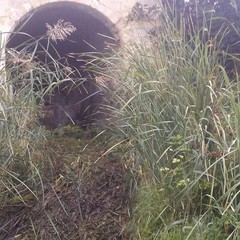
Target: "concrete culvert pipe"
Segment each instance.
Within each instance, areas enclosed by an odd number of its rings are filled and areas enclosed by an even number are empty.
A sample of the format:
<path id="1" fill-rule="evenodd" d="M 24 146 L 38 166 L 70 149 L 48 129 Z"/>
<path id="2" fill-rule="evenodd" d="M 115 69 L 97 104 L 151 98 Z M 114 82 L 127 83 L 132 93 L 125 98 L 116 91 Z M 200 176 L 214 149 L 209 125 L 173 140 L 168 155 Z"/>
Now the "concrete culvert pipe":
<path id="1" fill-rule="evenodd" d="M 6 47 L 7 51 L 12 50 L 22 54 L 25 50 L 29 53 L 34 53 L 34 57 L 38 62 L 49 65 L 50 68 L 54 65 L 54 61 L 58 62 L 62 70 L 66 69 L 70 72 L 66 75 L 72 80 L 61 83 L 58 88 L 44 98 L 44 104 L 43 108 L 44 116 L 39 121 L 49 128 L 55 128 L 73 123 L 81 125 L 90 123 L 95 112 L 96 105 L 101 101 L 101 96 L 97 95 L 98 89 L 95 83 L 95 76 L 87 70 L 86 65 L 88 58 L 86 57 L 90 53 L 109 53 L 109 48 L 106 46 L 110 44 L 117 46 L 117 39 L 116 30 L 108 19 L 103 14 L 88 6 L 79 3 L 71 2 L 56 2 L 43 5 L 33 10 L 23 17 L 10 35 Z M 69 27 L 62 32 L 56 28 L 60 27 Z M 28 44 L 36 40 L 40 40 L 35 44 Z"/>

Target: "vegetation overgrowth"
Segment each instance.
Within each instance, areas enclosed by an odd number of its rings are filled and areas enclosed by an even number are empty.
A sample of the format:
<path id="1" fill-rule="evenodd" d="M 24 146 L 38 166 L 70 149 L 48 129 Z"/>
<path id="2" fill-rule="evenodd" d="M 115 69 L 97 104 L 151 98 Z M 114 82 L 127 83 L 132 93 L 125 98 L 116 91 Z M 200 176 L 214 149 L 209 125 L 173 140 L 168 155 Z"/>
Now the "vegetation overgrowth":
<path id="1" fill-rule="evenodd" d="M 211 26 L 216 26 L 217 18 L 202 18 L 201 26 L 191 25 L 193 31 L 187 33 L 186 29 L 191 22 L 185 18 L 178 18 L 179 15 L 169 15 L 169 5 L 160 12 L 160 27 L 156 27 L 149 39 L 141 39 L 130 47 L 122 50 L 121 55 L 117 55 L 118 64 L 111 67 L 110 75 L 119 81 L 114 97 L 117 107 L 116 111 L 121 121 L 116 124 L 122 137 L 130 142 L 135 152 L 135 164 L 133 169 L 136 179 L 135 205 L 133 211 L 132 220 L 135 227 L 134 239 L 236 239 L 240 238 L 239 221 L 239 198 L 240 194 L 239 181 L 240 174 L 239 161 L 239 85 L 237 64 L 239 60 L 236 56 L 223 51 L 222 43 L 226 44 L 229 37 L 229 30 L 233 31 L 233 24 L 229 27 L 225 26 L 225 30 L 214 28 L 214 34 L 210 34 Z M 231 74 L 226 65 L 232 57 L 236 64 L 231 66 Z M 203 39 L 203 30 L 208 26 L 208 38 Z M 235 36 L 239 33 L 235 27 Z M 201 14 L 204 9 L 200 8 Z"/>
<path id="2" fill-rule="evenodd" d="M 28 225 L 10 236 L 19 239 L 44 239 L 76 239 L 80 237 L 87 239 L 100 239 L 104 237 L 110 239 L 130 239 L 128 229 L 132 228 L 131 239 L 148 240 L 158 239 L 167 240 L 192 239 L 213 240 L 240 239 L 240 193 L 240 137 L 239 124 L 240 118 L 238 68 L 235 64 L 234 74 L 230 74 L 225 67 L 225 61 L 232 55 L 223 52 L 221 46 L 225 36 L 220 29 L 206 41 L 202 41 L 202 28 L 198 28 L 187 39 L 184 19 L 175 21 L 164 8 L 160 11 L 161 27 L 155 29 L 155 34 L 115 53 L 109 58 L 101 59 L 105 67 L 104 72 L 94 70 L 96 74 L 100 74 L 116 83 L 115 90 L 107 94 L 111 104 L 102 107 L 110 108 L 114 118 L 102 132 L 97 126 L 94 130 L 95 138 L 84 141 L 80 137 L 85 134 L 81 131 L 60 129 L 54 132 L 47 131 L 37 123 L 39 111 L 39 102 L 47 89 L 41 87 L 36 91 L 34 83 L 36 79 L 50 82 L 48 91 L 57 84 L 52 80 L 53 70 L 48 70 L 48 66 L 34 66 L 40 77 L 44 71 L 44 77 L 34 78 L 31 70 L 27 76 L 19 74 L 6 74 L 2 68 L 0 88 L 1 93 L 0 110 L 1 123 L 0 144 L 1 148 L 0 163 L 0 205 L 3 210 L 7 207 L 26 208 L 21 212 L 28 216 Z M 120 204 L 128 204 L 127 195 L 132 197 L 131 209 L 109 204 L 111 197 Z M 5 214 L 0 221 L 5 219 L 6 224 L 1 227 L 0 232 L 5 236 L 9 222 Z M 28 208 L 33 209 L 43 221 L 35 221 Z M 102 220 L 95 215 L 94 209 L 105 211 Z M 12 225 L 27 222 L 16 218 Z M 83 157 L 74 151 L 83 153 L 83 149 L 89 151 Z M 113 222 L 116 227 L 117 233 L 109 227 Z M 127 227 L 128 214 L 131 214 L 131 221 Z M 16 81 L 23 84 L 14 89 Z M 84 223 L 79 228 L 77 218 Z M 131 173 L 130 179 L 122 172 Z M 89 150 L 92 141 L 96 146 Z M 84 201 L 73 201 L 82 197 Z M 109 165 L 116 167 L 115 172 Z M 90 199 L 91 205 L 85 205 Z M 53 146 L 48 142 L 52 139 Z M 92 69 L 97 68 L 93 63 Z M 105 193 L 98 194 L 97 190 Z M 232 56 L 236 62 L 238 58 Z M 109 158 L 103 163 L 105 157 Z"/>
<path id="3" fill-rule="evenodd" d="M 44 102 L 47 96 L 55 92 L 62 83 L 72 83 L 69 71 L 64 71 L 62 64 L 49 53 L 47 48 L 42 47 L 48 59 L 47 63 L 39 62 L 35 57 L 37 47 L 40 43 L 36 38 L 30 43 L 21 43 L 25 47 L 18 49 L 1 49 L 0 90 L 0 239 L 69 239 L 103 239 L 128 238 L 129 233 L 125 225 L 128 218 L 128 192 L 130 181 L 125 180 L 127 171 L 125 165 L 124 157 L 114 152 L 117 148 L 119 152 L 124 152 L 119 144 L 101 127 L 83 130 L 78 126 L 68 126 L 49 131 L 40 122 L 45 114 Z M 53 42 L 66 37 L 65 28 L 70 26 L 61 21 L 57 27 L 62 30 L 56 31 L 58 35 L 51 35 Z M 81 84 L 81 79 L 73 84 Z M 48 37 L 43 35 L 40 39 Z"/>

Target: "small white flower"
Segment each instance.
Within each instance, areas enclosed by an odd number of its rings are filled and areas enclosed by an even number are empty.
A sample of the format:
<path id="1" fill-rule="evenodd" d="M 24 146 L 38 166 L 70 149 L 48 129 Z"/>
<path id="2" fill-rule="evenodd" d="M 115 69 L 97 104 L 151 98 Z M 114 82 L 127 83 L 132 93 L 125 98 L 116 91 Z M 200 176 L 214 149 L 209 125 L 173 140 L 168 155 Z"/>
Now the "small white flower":
<path id="1" fill-rule="evenodd" d="M 170 169 L 166 167 L 161 167 L 160 170 L 160 172 L 166 172 L 170 171 Z"/>
<path id="2" fill-rule="evenodd" d="M 173 158 L 172 163 L 180 163 L 180 159 L 176 158 Z"/>

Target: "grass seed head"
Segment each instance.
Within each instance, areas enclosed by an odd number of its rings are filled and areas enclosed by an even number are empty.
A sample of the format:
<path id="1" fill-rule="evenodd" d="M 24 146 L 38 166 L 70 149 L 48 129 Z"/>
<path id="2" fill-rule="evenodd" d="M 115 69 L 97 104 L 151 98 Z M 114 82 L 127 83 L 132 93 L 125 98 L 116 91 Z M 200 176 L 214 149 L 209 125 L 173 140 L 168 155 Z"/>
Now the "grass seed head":
<path id="1" fill-rule="evenodd" d="M 76 27 L 69 22 L 67 22 L 62 19 L 61 19 L 57 21 L 57 23 L 52 26 L 50 24 L 46 23 L 47 31 L 47 36 L 52 40 L 55 42 L 57 42 L 57 40 L 63 41 L 75 31 L 76 31 Z"/>

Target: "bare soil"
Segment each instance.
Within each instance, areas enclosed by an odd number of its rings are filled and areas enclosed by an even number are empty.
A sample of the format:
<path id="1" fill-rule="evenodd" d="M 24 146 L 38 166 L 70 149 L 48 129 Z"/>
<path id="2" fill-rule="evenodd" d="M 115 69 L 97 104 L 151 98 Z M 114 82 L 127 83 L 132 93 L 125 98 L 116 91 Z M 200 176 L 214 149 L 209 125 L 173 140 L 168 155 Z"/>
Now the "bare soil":
<path id="1" fill-rule="evenodd" d="M 129 194 L 131 179 L 129 172 L 124 161 L 118 153 L 109 151 L 109 145 L 104 144 L 107 139 L 97 140 L 92 140 L 93 134 L 87 131 L 80 132 L 75 135 L 71 133 L 65 134 L 57 134 L 51 141 L 47 143 L 46 152 L 35 152 L 36 157 L 34 161 L 44 163 L 39 171 L 42 180 L 37 185 L 37 193 L 38 199 L 27 193 L 22 192 L 22 199 L 8 202 L 0 205 L 0 239 L 5 240 L 15 239 L 20 240 L 36 239 L 49 240 L 61 239 L 74 240 L 78 239 L 83 240 L 111 240 L 130 239 L 130 231 L 128 226 L 129 216 Z"/>

